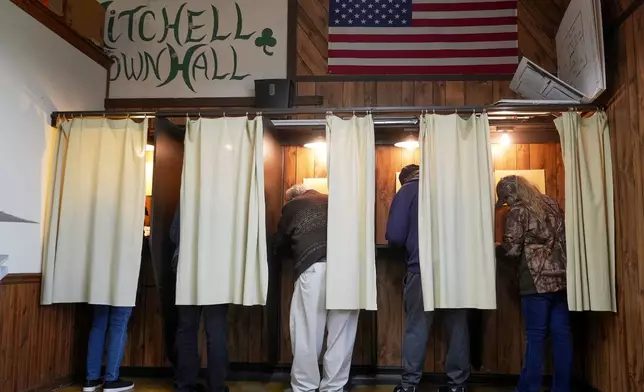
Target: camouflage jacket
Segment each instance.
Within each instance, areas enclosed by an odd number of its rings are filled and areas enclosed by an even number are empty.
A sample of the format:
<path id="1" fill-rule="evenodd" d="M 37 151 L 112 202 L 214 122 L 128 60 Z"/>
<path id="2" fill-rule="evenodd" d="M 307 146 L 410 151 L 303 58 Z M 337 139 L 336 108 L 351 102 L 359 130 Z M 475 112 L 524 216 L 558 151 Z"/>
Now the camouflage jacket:
<path id="1" fill-rule="evenodd" d="M 512 206 L 507 215 L 502 247 L 506 256 L 520 259 L 518 272 L 520 293 L 524 295 L 562 291 L 566 289 L 566 256 L 565 225 L 563 212 L 555 200 L 545 195 L 543 197 L 548 207 L 546 211 L 547 215 L 545 225 L 539 223 L 528 209 L 520 202 Z"/>

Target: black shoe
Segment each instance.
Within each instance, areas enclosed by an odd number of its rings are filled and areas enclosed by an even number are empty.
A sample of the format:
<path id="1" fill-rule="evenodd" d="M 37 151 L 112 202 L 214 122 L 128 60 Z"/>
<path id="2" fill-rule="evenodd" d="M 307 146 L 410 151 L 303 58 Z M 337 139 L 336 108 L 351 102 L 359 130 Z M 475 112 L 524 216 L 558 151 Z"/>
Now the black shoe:
<path id="1" fill-rule="evenodd" d="M 416 392 L 416 387 L 409 387 L 405 388 L 401 385 L 397 385 L 394 389 L 393 392 Z"/>
<path id="2" fill-rule="evenodd" d="M 83 385 L 83 392 L 94 392 L 98 390 L 103 387 L 103 380 L 98 379 L 100 380 L 86 380 Z"/>
<path id="3" fill-rule="evenodd" d="M 442 386 L 444 387 L 440 387 L 438 391 L 441 392 L 467 392 L 467 387 L 465 386 Z"/>
<path id="4" fill-rule="evenodd" d="M 198 383 L 195 388 L 195 392 L 207 392 L 207 389 L 205 385 L 200 383 Z"/>
<path id="5" fill-rule="evenodd" d="M 103 387 L 104 392 L 123 392 L 132 390 L 134 387 L 134 383 L 129 381 L 118 379 L 119 380 L 106 382 Z"/>

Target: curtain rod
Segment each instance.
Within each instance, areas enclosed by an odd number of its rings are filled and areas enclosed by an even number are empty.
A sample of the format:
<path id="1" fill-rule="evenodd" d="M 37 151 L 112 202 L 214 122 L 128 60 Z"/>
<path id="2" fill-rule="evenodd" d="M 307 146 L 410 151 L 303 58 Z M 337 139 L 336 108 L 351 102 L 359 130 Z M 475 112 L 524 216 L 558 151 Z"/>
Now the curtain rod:
<path id="1" fill-rule="evenodd" d="M 58 111 L 51 114 L 52 124 L 56 123 L 58 117 L 73 117 L 86 116 L 90 117 L 111 116 L 120 116 L 182 117 L 213 116 L 217 117 L 226 116 L 237 116 L 249 114 L 261 114 L 265 116 L 318 115 L 325 115 L 330 112 L 334 114 L 390 114 L 413 113 L 418 114 L 422 112 L 435 113 L 478 113 L 519 112 L 530 113 L 539 112 L 592 111 L 602 110 L 601 106 L 593 104 L 555 104 L 551 105 L 508 105 L 498 106 L 494 105 L 472 106 L 398 106 L 376 107 L 347 107 L 333 108 L 319 107 L 272 109 L 249 108 L 211 109 L 198 110 L 192 109 L 185 110 L 131 111 L 124 110 L 112 111 Z"/>

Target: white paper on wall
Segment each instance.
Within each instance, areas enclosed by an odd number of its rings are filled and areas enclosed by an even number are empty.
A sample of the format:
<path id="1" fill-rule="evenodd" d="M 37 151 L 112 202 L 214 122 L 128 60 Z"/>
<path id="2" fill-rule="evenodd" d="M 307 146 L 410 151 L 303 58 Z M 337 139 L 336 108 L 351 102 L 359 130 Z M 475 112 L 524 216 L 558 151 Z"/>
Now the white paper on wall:
<path id="1" fill-rule="evenodd" d="M 526 99 L 533 100 L 560 101 L 575 103 L 589 103 L 594 101 L 606 88 L 603 32 L 602 25 L 600 0 L 572 0 L 564 15 L 556 36 L 558 75 L 553 75 L 526 57 L 521 60 L 510 85 L 510 89 Z"/>
<path id="2" fill-rule="evenodd" d="M 584 95 L 573 87 L 567 84 L 533 62 L 525 57 L 521 61 L 510 84 L 510 89 L 524 98 L 531 100 L 562 101 L 573 103 L 579 103 L 584 99 Z"/>
<path id="3" fill-rule="evenodd" d="M 606 88 L 603 32 L 602 25 L 600 0 L 572 0 L 567 9 L 558 30 L 555 40 L 556 44 L 558 71 L 558 77 L 565 82 L 573 86 L 587 97 L 581 102 L 591 102 L 599 96 Z"/>
<path id="4" fill-rule="evenodd" d="M 2 280 L 8 273 L 8 267 L 4 265 L 8 260 L 8 255 L 1 255 L 0 253 L 0 280 Z"/>

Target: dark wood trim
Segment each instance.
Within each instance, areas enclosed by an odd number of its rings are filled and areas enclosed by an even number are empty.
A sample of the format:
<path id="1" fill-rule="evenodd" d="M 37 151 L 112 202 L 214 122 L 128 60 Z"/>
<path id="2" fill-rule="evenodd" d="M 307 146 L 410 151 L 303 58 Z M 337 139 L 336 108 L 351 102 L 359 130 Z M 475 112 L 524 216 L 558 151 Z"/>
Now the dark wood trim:
<path id="1" fill-rule="evenodd" d="M 502 75 L 298 75 L 293 79 L 297 82 L 350 82 L 373 81 L 497 81 L 512 80 L 513 74 L 506 75 Z"/>
<path id="2" fill-rule="evenodd" d="M 106 100 L 109 99 L 110 93 L 111 75 L 111 68 L 108 68 L 106 78 L 106 89 L 105 98 Z"/>
<path id="3" fill-rule="evenodd" d="M 35 19 L 55 33 L 67 42 L 86 55 L 104 68 L 110 70 L 112 63 L 112 59 L 99 47 L 95 45 L 89 40 L 83 37 L 66 24 L 63 18 L 55 14 L 37 0 L 10 0 L 16 5 Z"/>
<path id="4" fill-rule="evenodd" d="M 288 0 L 287 31 L 288 36 L 287 39 L 287 79 L 292 80 L 295 78 L 296 74 L 297 44 L 297 15 L 298 7 L 297 0 Z"/>
<path id="5" fill-rule="evenodd" d="M 73 375 L 62 377 L 41 386 L 23 391 L 24 392 L 50 392 L 58 389 L 64 387 L 68 386 L 74 383 L 77 379 L 79 378 Z"/>
<path id="6" fill-rule="evenodd" d="M 255 97 L 231 97 L 229 98 L 132 98 L 124 99 L 114 98 L 105 100 L 105 106 L 106 110 L 134 108 L 141 110 L 167 108 L 255 108 Z M 318 106 L 323 104 L 323 96 L 296 96 L 294 100 L 294 106 Z"/>
<path id="7" fill-rule="evenodd" d="M 288 364 L 272 365 L 264 363 L 230 363 L 228 381 L 265 382 L 277 382 L 288 383 L 290 379 L 290 372 L 291 366 Z M 365 385 L 396 385 L 400 380 L 401 367 L 377 366 L 351 366 L 350 386 Z M 518 381 L 519 375 L 512 374 L 484 373 L 472 373 L 468 379 L 468 383 L 479 386 L 514 386 Z M 172 371 L 171 367 L 121 367 L 121 375 L 125 377 L 140 378 L 172 378 Z M 448 379 L 444 373 L 423 373 L 422 382 L 433 384 L 445 383 Z M 574 379 L 575 390 L 584 391 L 597 391 L 588 388 L 583 380 Z M 552 376 L 544 374 L 543 381 L 544 386 L 551 386 Z M 201 369 L 201 373 L 205 373 L 206 369 Z"/>
<path id="8" fill-rule="evenodd" d="M 605 29 L 604 34 L 605 37 L 609 37 L 613 34 L 618 31 L 619 27 L 643 4 L 644 4 L 644 0 L 633 0 L 631 4 L 617 17 L 612 21 L 608 23 L 608 27 Z"/>
<path id="9" fill-rule="evenodd" d="M 9 274 L 4 278 L 0 282 L 0 286 L 7 285 L 19 284 L 23 284 L 40 283 L 43 276 L 39 273 L 17 273 L 15 274 Z"/>

